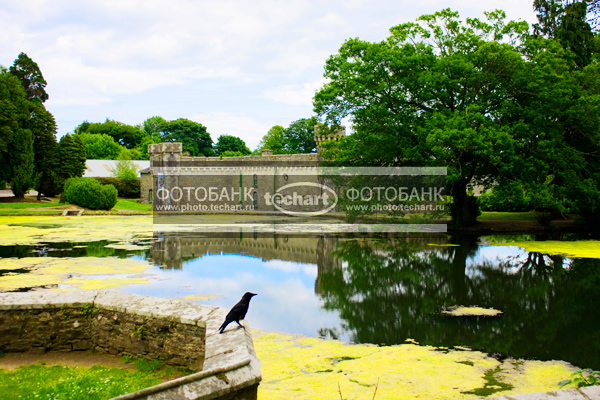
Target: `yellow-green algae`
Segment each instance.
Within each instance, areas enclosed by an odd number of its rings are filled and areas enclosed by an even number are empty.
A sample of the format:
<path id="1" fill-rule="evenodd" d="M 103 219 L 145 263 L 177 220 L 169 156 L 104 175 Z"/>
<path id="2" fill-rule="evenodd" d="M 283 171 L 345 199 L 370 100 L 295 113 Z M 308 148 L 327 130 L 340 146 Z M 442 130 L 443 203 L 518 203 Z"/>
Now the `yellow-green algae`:
<path id="1" fill-rule="evenodd" d="M 0 246 L 19 245 L 32 245 L 40 243 L 67 242 L 84 242 L 105 240 L 127 242 L 133 239 L 147 239 L 153 236 L 153 221 L 152 216 L 123 217 L 117 216 L 84 216 L 69 218 L 61 217 L 17 216 L 0 217 Z"/>
<path id="2" fill-rule="evenodd" d="M 121 288 L 132 284 L 149 283 L 147 278 L 133 275 L 143 273 L 151 267 L 146 261 L 108 257 L 99 258 L 95 257 L 75 258 L 28 257 L 19 259 L 14 258 L 0 259 L 0 270 L 7 271 L 16 271 L 3 274 L 0 278 L 0 291 L 12 291 L 25 288 L 34 288 L 54 286 L 61 284 L 62 288 L 85 289 L 112 289 Z"/>
<path id="3" fill-rule="evenodd" d="M 490 394 L 507 395 L 532 392 L 557 390 L 557 383 L 575 369 L 566 363 L 558 361 L 547 362 L 518 360 L 507 360 L 501 362 L 480 352 L 451 350 L 439 351 L 432 347 L 409 344 L 391 346 L 359 345 L 346 344 L 339 341 L 327 340 L 253 330 L 254 347 L 261 364 L 262 380 L 259 390 L 259 398 L 278 399 L 340 399 L 340 390 L 344 399 L 372 399 L 377 386 L 377 400 L 418 398 L 427 399 L 472 399 L 481 397 L 482 389 Z"/>
<path id="4" fill-rule="evenodd" d="M 465 307 L 467 306 L 457 306 L 441 312 L 445 315 L 460 317 L 467 316 L 479 316 L 492 317 L 497 316 L 502 314 L 502 311 L 497 310 L 492 308 L 486 308 L 475 306 Z"/>
<path id="5" fill-rule="evenodd" d="M 586 240 L 584 241 L 524 241 L 497 243 L 493 244 L 497 246 L 516 246 L 522 248 L 527 251 L 555 255 L 563 255 L 568 257 L 581 258 L 600 258 L 600 241 L 592 240 Z"/>

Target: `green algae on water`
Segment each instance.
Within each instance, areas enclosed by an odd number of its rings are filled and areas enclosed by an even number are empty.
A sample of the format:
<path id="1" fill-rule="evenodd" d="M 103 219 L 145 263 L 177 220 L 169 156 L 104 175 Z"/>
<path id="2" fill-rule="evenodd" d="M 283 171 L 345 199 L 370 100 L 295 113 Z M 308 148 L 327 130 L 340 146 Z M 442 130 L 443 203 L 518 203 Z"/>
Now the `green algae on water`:
<path id="1" fill-rule="evenodd" d="M 570 241 L 523 241 L 498 243 L 494 243 L 495 246 L 516 246 L 530 252 L 535 252 L 544 254 L 559 255 L 575 258 L 600 258 L 600 241 L 594 240 Z"/>

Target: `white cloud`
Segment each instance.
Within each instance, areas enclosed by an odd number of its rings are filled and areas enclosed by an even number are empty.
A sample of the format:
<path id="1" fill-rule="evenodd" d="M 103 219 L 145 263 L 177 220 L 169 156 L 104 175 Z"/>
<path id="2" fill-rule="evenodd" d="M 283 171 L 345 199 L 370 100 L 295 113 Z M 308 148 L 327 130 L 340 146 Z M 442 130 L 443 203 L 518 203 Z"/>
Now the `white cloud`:
<path id="1" fill-rule="evenodd" d="M 288 85 L 283 85 L 277 88 L 265 90 L 262 94 L 265 98 L 292 105 L 311 105 L 315 92 L 325 84 L 326 80 L 323 78 L 316 81 L 302 84 Z"/>

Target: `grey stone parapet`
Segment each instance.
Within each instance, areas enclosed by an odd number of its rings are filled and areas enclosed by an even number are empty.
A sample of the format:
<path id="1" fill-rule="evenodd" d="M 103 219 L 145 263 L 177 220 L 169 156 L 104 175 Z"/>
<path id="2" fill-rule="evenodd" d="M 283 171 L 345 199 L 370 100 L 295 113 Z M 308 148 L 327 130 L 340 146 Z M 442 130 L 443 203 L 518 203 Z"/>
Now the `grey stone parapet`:
<path id="1" fill-rule="evenodd" d="M 600 386 L 596 385 L 597 386 L 586 387 L 575 389 L 560 390 L 547 392 L 529 393 L 516 395 L 487 398 L 484 400 L 596 400 L 600 399 Z"/>
<path id="2" fill-rule="evenodd" d="M 54 292 L 0 293 L 0 349 L 4 351 L 32 351 L 60 350 L 67 351 L 92 349 L 113 354 L 132 354 L 161 359 L 175 365 L 186 365 L 200 371 L 193 374 L 115 398 L 120 400 L 137 399 L 205 400 L 256 399 L 258 385 L 261 379 L 260 367 L 254 349 L 249 327 L 245 329 L 230 326 L 223 334 L 218 334 L 218 328 L 227 311 L 216 307 L 198 305 L 183 301 L 150 297 L 111 291 L 69 291 Z"/>

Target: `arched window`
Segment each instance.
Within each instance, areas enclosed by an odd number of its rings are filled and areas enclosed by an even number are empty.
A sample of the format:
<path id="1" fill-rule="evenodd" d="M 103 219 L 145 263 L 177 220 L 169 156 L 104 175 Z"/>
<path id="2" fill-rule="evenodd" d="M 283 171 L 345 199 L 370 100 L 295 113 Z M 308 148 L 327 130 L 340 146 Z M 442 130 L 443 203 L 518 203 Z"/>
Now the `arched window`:
<path id="1" fill-rule="evenodd" d="M 257 203 L 258 195 L 256 191 L 254 191 L 252 195 L 253 203 L 253 208 L 256 209 L 257 207 Z"/>

